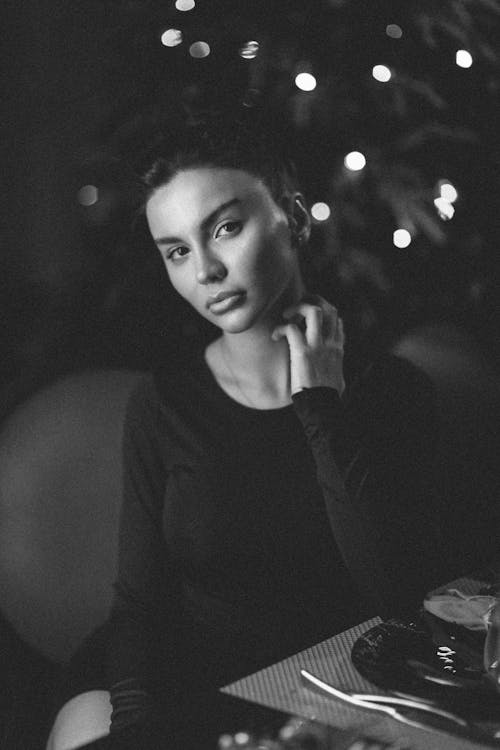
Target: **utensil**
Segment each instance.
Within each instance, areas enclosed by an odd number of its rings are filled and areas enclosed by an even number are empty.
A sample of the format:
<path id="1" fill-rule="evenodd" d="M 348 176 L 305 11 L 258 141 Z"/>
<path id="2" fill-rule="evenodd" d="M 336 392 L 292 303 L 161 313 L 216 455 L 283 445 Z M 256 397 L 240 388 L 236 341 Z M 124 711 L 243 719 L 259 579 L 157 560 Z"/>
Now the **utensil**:
<path id="1" fill-rule="evenodd" d="M 462 641 L 463 629 L 441 621 L 425 611 L 412 621 L 392 619 L 376 625 L 365 632 L 356 640 L 351 650 L 352 663 L 361 675 L 383 692 L 414 697 L 418 700 L 430 700 L 438 706 L 466 718 L 470 723 L 489 722 L 499 723 L 500 718 L 500 696 L 484 672 L 483 663 L 483 650 L 485 633 L 467 632 L 464 637 L 469 637 L 469 642 Z"/>
<path id="2" fill-rule="evenodd" d="M 321 691 L 360 707 L 368 707 L 377 709 L 384 708 L 397 709 L 403 707 L 414 709 L 434 714 L 464 727 L 470 726 L 467 720 L 452 713 L 444 710 L 429 702 L 411 698 L 403 697 L 379 695 L 375 694 L 361 694 L 345 690 L 340 690 L 330 685 L 306 670 L 301 669 L 301 675 L 305 683 L 313 685 Z"/>
<path id="3" fill-rule="evenodd" d="M 421 729 L 440 729 L 452 734 L 457 734 L 468 739 L 485 742 L 496 748 L 500 745 L 490 735 L 470 723 L 462 717 L 442 709 L 431 702 L 409 697 L 388 696 L 372 694 L 362 694 L 351 691 L 341 690 L 331 685 L 302 667 L 300 673 L 302 682 L 306 687 L 329 697 L 338 699 L 355 707 L 387 715 L 401 723 Z M 439 721 L 439 727 L 432 723 L 417 719 L 414 714 L 419 712 L 422 716 Z"/>

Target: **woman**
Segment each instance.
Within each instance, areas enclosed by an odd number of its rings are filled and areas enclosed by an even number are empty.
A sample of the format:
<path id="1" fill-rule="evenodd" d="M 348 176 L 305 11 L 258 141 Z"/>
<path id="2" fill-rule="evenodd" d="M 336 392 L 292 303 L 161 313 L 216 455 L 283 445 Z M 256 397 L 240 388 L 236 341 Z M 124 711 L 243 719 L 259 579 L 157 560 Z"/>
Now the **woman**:
<path id="1" fill-rule="evenodd" d="M 176 357 L 142 382 L 129 402 L 124 438 L 125 480 L 115 604 L 106 632 L 107 674 L 100 691 L 87 691 L 64 706 L 56 721 L 48 747 L 59 750 L 107 733 L 112 702 L 111 735 L 118 744 L 140 734 L 143 748 L 155 734 L 168 739 L 161 747 L 211 747 L 212 738 L 228 728 L 230 708 L 216 692 L 222 685 L 349 627 L 372 613 L 387 614 L 416 602 L 433 582 L 431 551 L 438 548 L 429 505 L 428 483 L 432 428 L 421 417 L 429 413 L 431 394 L 412 371 L 394 360 L 373 366 L 368 383 L 343 404 L 343 325 L 336 308 L 322 298 L 310 296 L 301 272 L 301 255 L 311 233 L 309 215 L 291 166 L 265 134 L 218 126 L 195 134 L 169 158 L 157 155 L 146 175 L 145 214 L 150 233 L 162 257 L 173 288 L 220 332 L 203 350 Z M 92 726 L 86 735 L 76 727 Z"/>

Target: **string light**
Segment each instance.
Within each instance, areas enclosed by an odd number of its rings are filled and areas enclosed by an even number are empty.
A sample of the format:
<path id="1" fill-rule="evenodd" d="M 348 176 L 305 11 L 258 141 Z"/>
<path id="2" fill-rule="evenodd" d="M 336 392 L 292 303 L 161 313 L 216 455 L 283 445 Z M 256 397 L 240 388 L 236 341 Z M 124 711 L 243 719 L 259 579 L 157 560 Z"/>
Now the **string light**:
<path id="1" fill-rule="evenodd" d="M 393 236 L 393 242 L 394 246 L 398 248 L 403 249 L 409 246 L 412 240 L 412 236 L 408 230 L 400 228 L 394 231 Z"/>
<path id="2" fill-rule="evenodd" d="M 347 154 L 344 159 L 344 164 L 346 168 L 352 171 L 360 171 L 365 167 L 366 163 L 366 158 L 361 152 L 357 151 L 352 151 Z"/>
<path id="3" fill-rule="evenodd" d="M 189 11 L 195 8 L 195 0 L 176 0 L 175 5 L 176 9 L 180 11 Z"/>
<path id="4" fill-rule="evenodd" d="M 295 79 L 295 83 L 298 88 L 304 91 L 311 91 L 315 89 L 317 84 L 315 77 L 311 74 L 306 72 L 302 72 L 297 75 Z"/>
<path id="5" fill-rule="evenodd" d="M 374 66 L 372 70 L 372 74 L 373 78 L 380 82 L 386 83 L 391 79 L 392 75 L 391 70 L 385 65 L 380 64 Z"/>
<path id="6" fill-rule="evenodd" d="M 439 197 L 434 200 L 434 204 L 437 210 L 439 217 L 444 221 L 452 219 L 455 213 L 455 209 L 453 205 L 443 197 Z"/>
<path id="7" fill-rule="evenodd" d="M 470 53 L 466 50 L 461 49 L 456 51 L 456 62 L 457 66 L 464 68 L 469 68 L 473 63 L 473 59 Z"/>
<path id="8" fill-rule="evenodd" d="M 316 202 L 311 208 L 311 214 L 314 219 L 321 222 L 326 220 L 330 217 L 331 213 L 330 207 L 326 203 L 322 202 Z"/>
<path id="9" fill-rule="evenodd" d="M 163 32 L 160 38 L 162 44 L 167 47 L 173 47 L 177 46 L 182 43 L 183 39 L 182 32 L 177 29 L 169 28 Z"/>
<path id="10" fill-rule="evenodd" d="M 234 736 L 234 741 L 236 745 L 242 745 L 240 746 L 247 745 L 250 741 L 250 735 L 246 732 L 237 732 Z"/>
<path id="11" fill-rule="evenodd" d="M 99 196 L 99 192 L 97 187 L 93 185 L 89 184 L 84 186 L 78 191 L 77 198 L 79 203 L 83 206 L 88 207 L 93 205 L 98 202 Z"/>
<path id="12" fill-rule="evenodd" d="M 239 49 L 239 55 L 244 59 L 253 59 L 258 55 L 260 44 L 256 41 L 249 41 Z"/>
<path id="13" fill-rule="evenodd" d="M 438 182 L 439 186 L 440 197 L 447 201 L 449 203 L 454 203 L 458 198 L 458 193 L 454 185 L 444 179 L 443 181 Z"/>
<path id="14" fill-rule="evenodd" d="M 210 53 L 210 47 L 207 42 L 201 41 L 197 41 L 192 44 L 189 48 L 189 54 L 194 58 L 200 59 L 207 57 Z"/>
<path id="15" fill-rule="evenodd" d="M 388 24 L 386 27 L 386 35 L 392 38 L 396 39 L 400 39 L 403 35 L 403 31 L 401 27 L 397 24 Z"/>

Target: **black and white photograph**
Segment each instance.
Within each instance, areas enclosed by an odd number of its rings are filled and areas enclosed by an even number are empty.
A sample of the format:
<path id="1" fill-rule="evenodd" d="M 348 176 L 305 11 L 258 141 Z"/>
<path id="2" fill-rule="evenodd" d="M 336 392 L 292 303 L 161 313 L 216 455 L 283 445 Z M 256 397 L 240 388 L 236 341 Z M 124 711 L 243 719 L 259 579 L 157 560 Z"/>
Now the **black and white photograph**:
<path id="1" fill-rule="evenodd" d="M 4 0 L 0 13 L 2 194 L 0 300 L 0 750 L 470 750 L 500 747 L 500 6 L 499 0 Z"/>

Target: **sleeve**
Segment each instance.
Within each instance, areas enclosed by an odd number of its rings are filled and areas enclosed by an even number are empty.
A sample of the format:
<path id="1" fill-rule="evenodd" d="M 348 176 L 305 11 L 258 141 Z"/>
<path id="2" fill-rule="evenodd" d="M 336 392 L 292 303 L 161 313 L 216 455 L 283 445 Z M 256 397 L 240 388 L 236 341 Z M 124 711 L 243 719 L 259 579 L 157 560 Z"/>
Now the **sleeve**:
<path id="1" fill-rule="evenodd" d="M 437 423 L 433 388 L 425 375 L 403 360 L 390 356 L 373 366 L 344 402 L 333 389 L 323 388 L 306 389 L 293 396 L 295 410 L 304 428 L 315 462 L 318 482 L 321 487 L 334 539 L 360 593 L 377 614 L 384 617 L 414 613 L 427 591 L 443 582 L 448 574 L 445 544 L 439 522 L 440 515 L 439 500 L 434 489 L 435 470 L 434 463 Z"/>
<path id="2" fill-rule="evenodd" d="M 123 442 L 124 475 L 123 498 L 119 531 L 118 556 L 118 572 L 110 621 L 110 633 L 107 655 L 107 672 L 113 710 L 112 714 L 111 733 L 151 720 L 155 710 L 155 697 L 158 672 L 159 652 L 173 627 L 176 597 L 174 572 L 169 562 L 162 532 L 163 499 L 167 475 L 160 426 L 160 404 L 151 378 L 144 378 L 131 396 L 126 413 Z"/>

